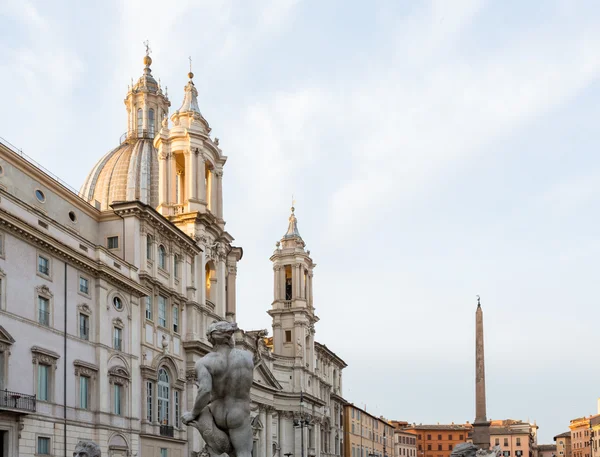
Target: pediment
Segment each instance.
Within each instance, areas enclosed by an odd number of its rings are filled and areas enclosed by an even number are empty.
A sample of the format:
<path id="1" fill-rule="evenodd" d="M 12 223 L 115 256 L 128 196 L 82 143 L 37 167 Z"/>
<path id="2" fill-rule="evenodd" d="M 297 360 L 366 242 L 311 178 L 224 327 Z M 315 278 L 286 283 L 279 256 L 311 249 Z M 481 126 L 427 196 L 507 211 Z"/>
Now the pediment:
<path id="1" fill-rule="evenodd" d="M 11 345 L 15 342 L 15 340 L 1 325 L 0 327 L 0 343 Z"/>
<path id="2" fill-rule="evenodd" d="M 282 387 L 273 374 L 265 364 L 262 360 L 257 363 L 254 369 L 254 374 L 253 378 L 255 383 L 261 386 L 265 386 L 269 388 L 278 390 L 282 390 Z"/>

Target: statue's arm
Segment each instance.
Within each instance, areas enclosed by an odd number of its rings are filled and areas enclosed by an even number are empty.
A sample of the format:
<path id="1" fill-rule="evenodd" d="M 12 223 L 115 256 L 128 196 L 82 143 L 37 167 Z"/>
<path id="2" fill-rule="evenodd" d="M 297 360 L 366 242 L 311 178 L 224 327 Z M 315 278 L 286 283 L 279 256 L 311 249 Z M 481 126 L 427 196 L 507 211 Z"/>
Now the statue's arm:
<path id="1" fill-rule="evenodd" d="M 196 366 L 198 391 L 192 412 L 196 418 L 198 417 L 204 408 L 209 404 L 212 390 L 212 377 L 206 366 L 200 362 Z"/>
<path id="2" fill-rule="evenodd" d="M 203 409 L 210 403 L 212 388 L 212 377 L 206 366 L 200 360 L 196 365 L 196 372 L 197 378 L 196 383 L 198 387 L 198 391 L 192 411 L 185 413 L 182 417 L 184 424 L 187 424 L 197 419 L 200 415 Z"/>

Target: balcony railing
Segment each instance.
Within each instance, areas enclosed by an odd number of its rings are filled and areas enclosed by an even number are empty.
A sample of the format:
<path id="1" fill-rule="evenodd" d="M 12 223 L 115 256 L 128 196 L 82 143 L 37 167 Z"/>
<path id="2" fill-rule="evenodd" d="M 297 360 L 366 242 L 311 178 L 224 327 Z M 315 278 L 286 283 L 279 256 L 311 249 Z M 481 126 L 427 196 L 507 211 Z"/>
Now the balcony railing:
<path id="1" fill-rule="evenodd" d="M 129 139 L 154 139 L 156 135 L 157 131 L 156 129 L 138 129 L 133 131 L 122 134 L 120 138 L 120 144 Z"/>
<path id="2" fill-rule="evenodd" d="M 35 395 L 28 395 L 16 392 L 5 390 L 0 390 L 0 409 L 10 409 L 22 411 L 27 412 L 36 412 L 36 399 Z"/>
<path id="3" fill-rule="evenodd" d="M 174 427 L 169 425 L 160 425 L 160 435 L 173 438 L 174 436 Z"/>
<path id="4" fill-rule="evenodd" d="M 292 302 L 291 300 L 287 300 L 283 302 L 283 307 L 286 309 L 288 309 L 292 307 Z"/>

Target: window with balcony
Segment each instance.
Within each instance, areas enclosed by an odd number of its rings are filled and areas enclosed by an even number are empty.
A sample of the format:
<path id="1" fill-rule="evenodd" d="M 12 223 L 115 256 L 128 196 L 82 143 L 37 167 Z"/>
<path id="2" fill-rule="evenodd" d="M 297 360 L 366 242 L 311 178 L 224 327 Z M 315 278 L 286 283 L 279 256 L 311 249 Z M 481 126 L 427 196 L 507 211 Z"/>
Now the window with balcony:
<path id="1" fill-rule="evenodd" d="M 161 425 L 169 425 L 169 411 L 170 389 L 169 377 L 165 369 L 161 368 L 158 374 L 158 391 L 157 395 L 158 401 L 158 420 Z"/>
<path id="2" fill-rule="evenodd" d="M 180 407 L 180 392 L 176 390 L 174 392 L 174 409 L 175 427 L 179 428 L 181 424 L 180 421 L 181 412 Z"/>

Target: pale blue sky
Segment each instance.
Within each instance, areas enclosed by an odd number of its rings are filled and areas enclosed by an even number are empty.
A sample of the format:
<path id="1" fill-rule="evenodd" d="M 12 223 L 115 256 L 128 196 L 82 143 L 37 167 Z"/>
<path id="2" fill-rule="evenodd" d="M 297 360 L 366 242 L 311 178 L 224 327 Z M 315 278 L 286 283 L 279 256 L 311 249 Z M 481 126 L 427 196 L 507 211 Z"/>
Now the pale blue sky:
<path id="1" fill-rule="evenodd" d="M 485 314 L 489 417 L 537 420 L 542 443 L 568 428 L 569 419 L 594 412 L 599 391 L 597 278 L 599 250 L 597 204 L 600 188 L 598 121 L 600 117 L 600 3 L 592 1 L 307 1 L 164 1 L 44 2 L 4 0 L 0 5 L 0 83 L 3 88 L 0 134 L 76 188 L 103 153 L 116 146 L 127 125 L 123 101 L 129 81 L 142 73 L 143 40 L 151 40 L 154 75 L 168 88 L 173 110 L 180 106 L 191 54 L 200 106 L 229 159 L 224 176 L 227 228 L 245 250 L 239 270 L 239 324 L 246 329 L 270 327 L 267 311 L 272 299 L 272 272 L 269 255 L 286 228 L 292 193 L 296 196 L 300 230 L 318 266 L 315 272 L 315 297 L 318 316 L 317 337 L 347 361 L 344 397 L 388 418 L 427 423 L 473 420 L 474 416 L 474 330 L 475 294 L 481 294 Z"/>

